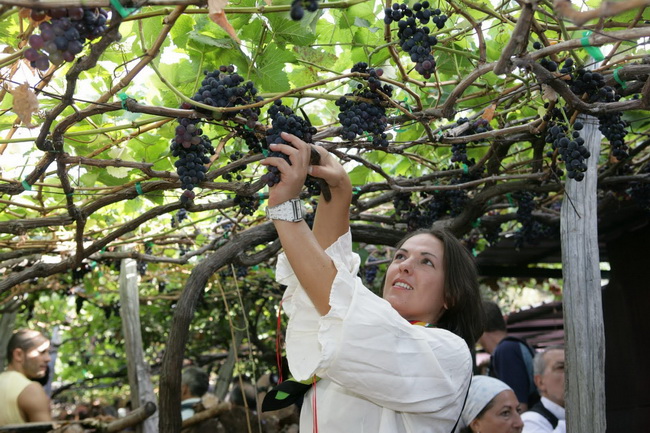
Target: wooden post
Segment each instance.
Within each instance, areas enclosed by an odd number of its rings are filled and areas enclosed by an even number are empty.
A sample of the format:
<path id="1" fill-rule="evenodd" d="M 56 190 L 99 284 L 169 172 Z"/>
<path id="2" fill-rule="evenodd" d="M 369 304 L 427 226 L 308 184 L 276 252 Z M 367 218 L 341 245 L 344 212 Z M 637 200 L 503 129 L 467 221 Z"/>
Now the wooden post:
<path id="1" fill-rule="evenodd" d="M 132 259 L 122 259 L 119 282 L 122 326 L 125 339 L 125 346 L 128 363 L 128 374 L 131 396 L 132 409 L 136 409 L 150 402 L 157 401 L 151 381 L 149 366 L 144 359 L 139 308 L 137 262 Z M 158 413 L 156 412 L 135 428 L 138 433 L 154 433 L 158 431 Z"/>
<path id="2" fill-rule="evenodd" d="M 0 316 L 0 371 L 4 370 L 8 343 L 13 333 L 15 320 L 19 303 L 18 301 L 12 300 L 4 307 L 4 311 Z"/>
<path id="3" fill-rule="evenodd" d="M 561 211 L 561 236 L 564 290 L 563 304 L 565 335 L 566 377 L 566 398 L 567 432 L 605 433 L 606 424 L 605 397 L 605 347 L 597 224 L 597 165 L 601 139 L 597 118 L 581 115 L 577 118 L 585 125 L 581 134 L 591 155 L 587 161 L 588 169 L 584 179 L 580 182 L 568 179 Z"/>

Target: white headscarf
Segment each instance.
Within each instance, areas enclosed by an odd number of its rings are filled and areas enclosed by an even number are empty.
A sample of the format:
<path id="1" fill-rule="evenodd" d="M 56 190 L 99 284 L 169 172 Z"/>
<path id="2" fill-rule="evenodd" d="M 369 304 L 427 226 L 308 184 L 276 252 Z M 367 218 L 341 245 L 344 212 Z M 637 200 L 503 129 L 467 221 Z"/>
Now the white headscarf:
<path id="1" fill-rule="evenodd" d="M 504 390 L 512 390 L 509 386 L 500 380 L 484 375 L 473 376 L 464 408 L 462 412 L 457 432 L 469 425 L 493 398 Z"/>

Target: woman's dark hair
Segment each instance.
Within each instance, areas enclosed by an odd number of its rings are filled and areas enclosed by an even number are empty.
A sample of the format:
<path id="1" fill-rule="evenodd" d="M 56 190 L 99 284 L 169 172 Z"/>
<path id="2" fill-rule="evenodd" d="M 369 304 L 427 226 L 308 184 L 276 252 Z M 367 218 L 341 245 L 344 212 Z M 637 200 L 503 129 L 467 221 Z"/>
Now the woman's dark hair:
<path id="1" fill-rule="evenodd" d="M 437 324 L 439 328 L 447 329 L 465 340 L 469 348 L 473 351 L 476 342 L 483 332 L 484 320 L 484 315 L 478 280 L 478 274 L 474 258 L 453 234 L 446 230 L 437 228 L 418 230 L 408 234 L 395 247 L 400 248 L 405 241 L 417 235 L 426 234 L 434 236 L 443 243 L 444 251 L 443 259 L 444 281 L 444 295 L 446 304 L 448 308 L 444 311 Z"/>

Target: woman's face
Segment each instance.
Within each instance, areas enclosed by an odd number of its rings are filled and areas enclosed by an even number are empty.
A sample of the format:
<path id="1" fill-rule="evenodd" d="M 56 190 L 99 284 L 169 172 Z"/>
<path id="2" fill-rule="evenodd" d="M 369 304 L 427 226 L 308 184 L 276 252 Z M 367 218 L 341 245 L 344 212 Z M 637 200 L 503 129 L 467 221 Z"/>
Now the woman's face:
<path id="1" fill-rule="evenodd" d="M 439 239 L 432 235 L 424 233 L 411 237 L 396 251 L 392 262 L 388 268 L 382 296 L 406 319 L 432 323 L 436 323 L 443 312 L 445 307 L 444 288 L 444 272 L 443 265 L 444 245 Z"/>
<path id="2" fill-rule="evenodd" d="M 519 412 L 519 403 L 516 396 L 512 390 L 505 390 L 494 397 L 492 406 L 479 418 L 474 419 L 470 425 L 473 432 L 488 433 L 520 433 L 524 427 Z"/>

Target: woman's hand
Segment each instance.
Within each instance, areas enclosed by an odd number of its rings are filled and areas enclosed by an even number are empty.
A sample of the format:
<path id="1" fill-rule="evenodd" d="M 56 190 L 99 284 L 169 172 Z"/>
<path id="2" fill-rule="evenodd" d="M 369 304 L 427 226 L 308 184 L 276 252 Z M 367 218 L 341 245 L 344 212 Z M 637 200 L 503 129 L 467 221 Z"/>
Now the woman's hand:
<path id="1" fill-rule="evenodd" d="M 270 144 L 270 150 L 276 152 L 280 152 L 288 156 L 290 163 L 284 159 L 279 157 L 266 157 L 260 164 L 274 166 L 279 170 L 281 179 L 279 183 L 270 188 L 269 199 L 269 206 L 274 206 L 294 198 L 298 198 L 303 186 L 310 167 L 311 146 L 293 135 L 283 132 L 281 135 L 284 140 L 293 145 L 285 144 Z"/>
<path id="2" fill-rule="evenodd" d="M 320 161 L 318 165 L 313 165 L 309 166 L 308 174 L 314 177 L 323 179 L 332 188 L 339 188 L 351 185 L 349 177 L 342 165 L 324 148 L 307 144 L 311 148 L 319 153 L 320 157 Z M 284 134 L 282 138 L 296 146 L 300 143 L 305 144 L 302 140 L 291 134 Z"/>

